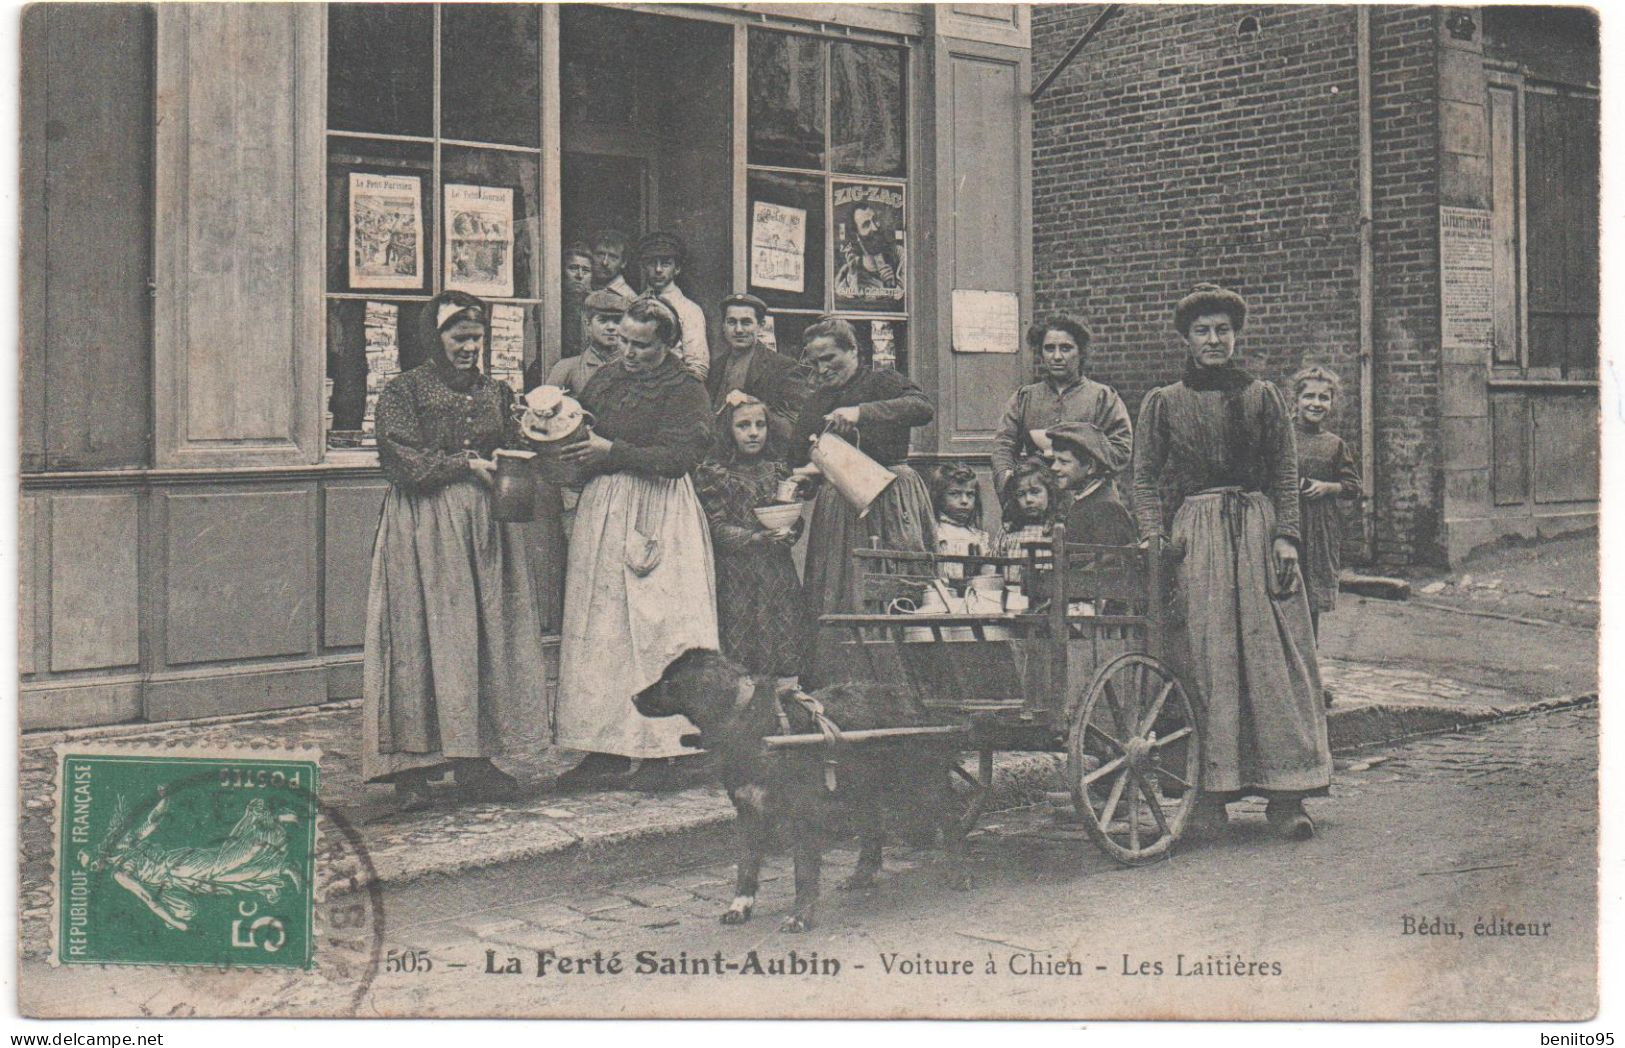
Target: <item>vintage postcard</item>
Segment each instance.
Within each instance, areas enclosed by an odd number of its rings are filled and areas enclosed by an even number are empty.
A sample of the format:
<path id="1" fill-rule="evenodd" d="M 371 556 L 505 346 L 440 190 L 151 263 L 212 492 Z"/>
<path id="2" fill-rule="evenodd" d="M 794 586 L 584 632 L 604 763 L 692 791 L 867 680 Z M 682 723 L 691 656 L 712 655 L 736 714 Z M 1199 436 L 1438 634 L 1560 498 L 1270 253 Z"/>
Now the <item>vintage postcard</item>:
<path id="1" fill-rule="evenodd" d="M 1599 973 L 1599 677 L 1602 367 L 1602 34 L 1615 15 L 1582 7 L 1180 4 L 44 4 L 20 11 L 19 916 L 17 1008 L 28 1021 L 337 1018 L 1488 1021 L 1574 1030 L 1608 1005 Z"/>

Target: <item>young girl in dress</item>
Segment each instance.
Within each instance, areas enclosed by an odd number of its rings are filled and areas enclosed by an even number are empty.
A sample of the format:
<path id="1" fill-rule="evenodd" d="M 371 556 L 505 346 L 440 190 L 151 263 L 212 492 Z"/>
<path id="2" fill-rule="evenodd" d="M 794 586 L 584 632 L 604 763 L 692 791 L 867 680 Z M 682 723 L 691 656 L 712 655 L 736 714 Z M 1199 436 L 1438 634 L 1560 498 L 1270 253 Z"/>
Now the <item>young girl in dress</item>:
<path id="1" fill-rule="evenodd" d="M 1308 594 L 1312 625 L 1318 639 L 1319 617 L 1335 608 L 1342 549 L 1342 518 L 1338 500 L 1353 500 L 1360 496 L 1359 472 L 1353 454 L 1340 436 L 1323 428 L 1336 405 L 1341 386 L 1335 372 L 1316 366 L 1302 369 L 1292 378 L 1295 392 L 1295 423 L 1300 491 L 1300 511 L 1303 548 L 1301 564 Z M 1331 691 L 1323 689 L 1327 705 L 1332 702 Z"/>
<path id="2" fill-rule="evenodd" d="M 1048 541 L 1053 533 L 1055 509 L 1059 500 L 1056 482 L 1048 464 L 1041 458 L 1034 456 L 1020 460 L 1015 467 L 1002 504 L 1003 531 L 995 544 L 997 555 L 1002 558 L 1025 557 L 1025 544 Z M 1021 567 L 1011 566 L 1006 569 L 1007 582 L 1014 585 L 1021 582 Z"/>
<path id="3" fill-rule="evenodd" d="M 756 674 L 795 678 L 801 671 L 800 648 L 807 633 L 799 580 L 789 552 L 803 529 L 800 519 L 787 528 L 766 528 L 752 511 L 757 507 L 774 504 L 779 483 L 791 475 L 770 433 L 766 404 L 737 390 L 731 394 L 719 416 L 716 449 L 694 474 L 698 493 L 708 519 L 715 553 L 719 636 L 722 652 Z"/>
<path id="4" fill-rule="evenodd" d="M 934 472 L 930 486 L 936 519 L 938 553 L 960 556 L 991 555 L 992 546 L 988 532 L 981 527 L 982 517 L 980 486 L 974 471 L 967 467 L 949 464 L 941 466 Z M 963 577 L 963 565 L 956 563 L 940 564 L 939 573 L 944 578 L 957 579 Z"/>

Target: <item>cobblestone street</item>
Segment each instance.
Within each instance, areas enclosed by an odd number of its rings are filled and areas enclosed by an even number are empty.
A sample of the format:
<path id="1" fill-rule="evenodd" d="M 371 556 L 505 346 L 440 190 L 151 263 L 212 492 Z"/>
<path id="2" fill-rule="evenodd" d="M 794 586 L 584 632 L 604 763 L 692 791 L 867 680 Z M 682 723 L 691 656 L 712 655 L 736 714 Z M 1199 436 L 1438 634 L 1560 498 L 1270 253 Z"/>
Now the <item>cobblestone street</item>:
<path id="1" fill-rule="evenodd" d="M 937 852 L 892 850 L 876 889 L 861 893 L 826 892 L 817 929 L 802 937 L 776 931 L 792 895 L 790 864 L 782 855 L 768 861 L 754 921 L 740 928 L 716 922 L 732 893 L 731 848 L 694 856 L 656 873 L 603 883 L 588 895 L 564 885 L 487 879 L 477 890 L 436 879 L 385 892 L 386 949 L 434 968 L 379 973 L 367 1009 L 378 1013 L 678 1015 L 703 991 L 710 1014 L 1144 1015 L 1164 1007 L 1184 1015 L 1260 1018 L 1302 1013 L 1305 1002 L 1322 1001 L 1326 1018 L 1580 1017 L 1594 999 L 1597 708 L 1591 704 L 1363 751 L 1340 760 L 1332 797 L 1311 803 L 1321 834 L 1307 845 L 1280 843 L 1268 833 L 1259 803 L 1234 806 L 1230 835 L 1215 844 L 1182 848 L 1172 861 L 1135 869 L 1116 867 L 1062 813 L 1043 805 L 989 816 L 971 841 L 977 888 L 963 895 L 946 888 Z M 766 981 L 699 975 L 639 978 L 635 967 L 721 956 L 729 963 L 788 959 L 791 952 L 839 961 L 835 977 Z M 537 975 L 538 953 L 622 962 L 619 974 Z M 296 1013 L 318 998 L 316 983 L 289 977 L 275 988 L 257 983 L 266 1005 Z M 897 962 L 956 957 L 974 962 L 977 978 L 900 977 Z M 1243 982 L 1212 973 L 1244 961 L 1280 966 L 1280 974 Z M 833 887 L 856 859 L 844 848 L 827 855 L 824 884 Z M 1081 967 L 1076 978 L 1031 978 L 1024 970 L 1071 960 Z M 168 992 L 151 972 L 145 1005 L 164 1015 Z M 52 992 L 66 992 L 93 972 L 71 972 L 52 980 Z M 513 957 L 523 977 L 495 975 Z M 1520 923 L 1541 934 L 1509 934 Z"/>

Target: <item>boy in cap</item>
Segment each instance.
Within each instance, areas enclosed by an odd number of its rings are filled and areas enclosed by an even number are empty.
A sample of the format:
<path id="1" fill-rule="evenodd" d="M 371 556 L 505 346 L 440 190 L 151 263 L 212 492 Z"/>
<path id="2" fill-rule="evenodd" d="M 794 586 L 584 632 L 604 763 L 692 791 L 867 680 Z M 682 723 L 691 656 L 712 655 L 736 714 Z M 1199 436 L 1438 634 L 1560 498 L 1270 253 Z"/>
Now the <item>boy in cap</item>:
<path id="1" fill-rule="evenodd" d="M 546 384 L 563 387 L 572 397 L 579 397 L 586 384 L 598 370 L 619 357 L 620 347 L 618 332 L 619 323 L 629 304 L 628 300 L 608 289 L 599 289 L 588 294 L 582 305 L 583 324 L 586 335 L 585 349 L 578 355 L 559 359 L 547 374 Z M 541 384 L 538 359 L 527 372 L 526 384 L 527 390 Z"/>
<path id="2" fill-rule="evenodd" d="M 706 329 L 706 319 L 702 308 L 686 296 L 675 282 L 686 259 L 686 246 L 675 233 L 656 231 L 645 235 L 639 243 L 638 254 L 644 278 L 646 295 L 659 298 L 675 312 L 681 327 L 681 341 L 680 352 L 685 368 L 702 381 L 707 379 L 710 357 Z"/>
<path id="3" fill-rule="evenodd" d="M 1052 446 L 1051 469 L 1062 491 L 1062 510 L 1058 517 L 1065 523 L 1068 541 L 1106 545 L 1129 546 L 1137 544 L 1138 536 L 1133 519 L 1116 494 L 1113 468 L 1114 452 L 1103 430 L 1089 423 L 1064 422 L 1047 430 Z"/>

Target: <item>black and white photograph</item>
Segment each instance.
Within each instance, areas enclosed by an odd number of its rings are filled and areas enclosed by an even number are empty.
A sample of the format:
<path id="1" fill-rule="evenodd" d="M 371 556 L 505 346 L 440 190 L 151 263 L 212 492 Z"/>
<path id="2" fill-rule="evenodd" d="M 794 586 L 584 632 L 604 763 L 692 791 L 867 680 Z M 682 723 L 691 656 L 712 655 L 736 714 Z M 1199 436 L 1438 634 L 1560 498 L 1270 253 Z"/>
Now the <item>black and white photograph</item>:
<path id="1" fill-rule="evenodd" d="M 168 1019 L 471 1019 L 1044 1021 L 1082 1036 L 1206 1036 L 1177 1022 L 1502 1024 L 1363 1028 L 1361 1038 L 1475 1036 L 1526 1044 L 1613 1044 L 1606 958 L 1621 866 L 1603 857 L 1601 660 L 1605 440 L 1625 415 L 1603 342 L 1606 217 L 1624 213 L 1604 158 L 1609 11 L 1580 6 L 1188 3 L 44 3 L 9 10 L 19 47 L 16 563 L 18 934 L 14 1019 L 32 1032 L 205 1029 Z M 1256 1036 L 1314 1038 L 1335 1028 L 1273 1025 Z M 548 1030 L 503 1023 L 480 1036 L 529 1039 Z M 452 1027 L 389 1028 L 437 1044 Z"/>

